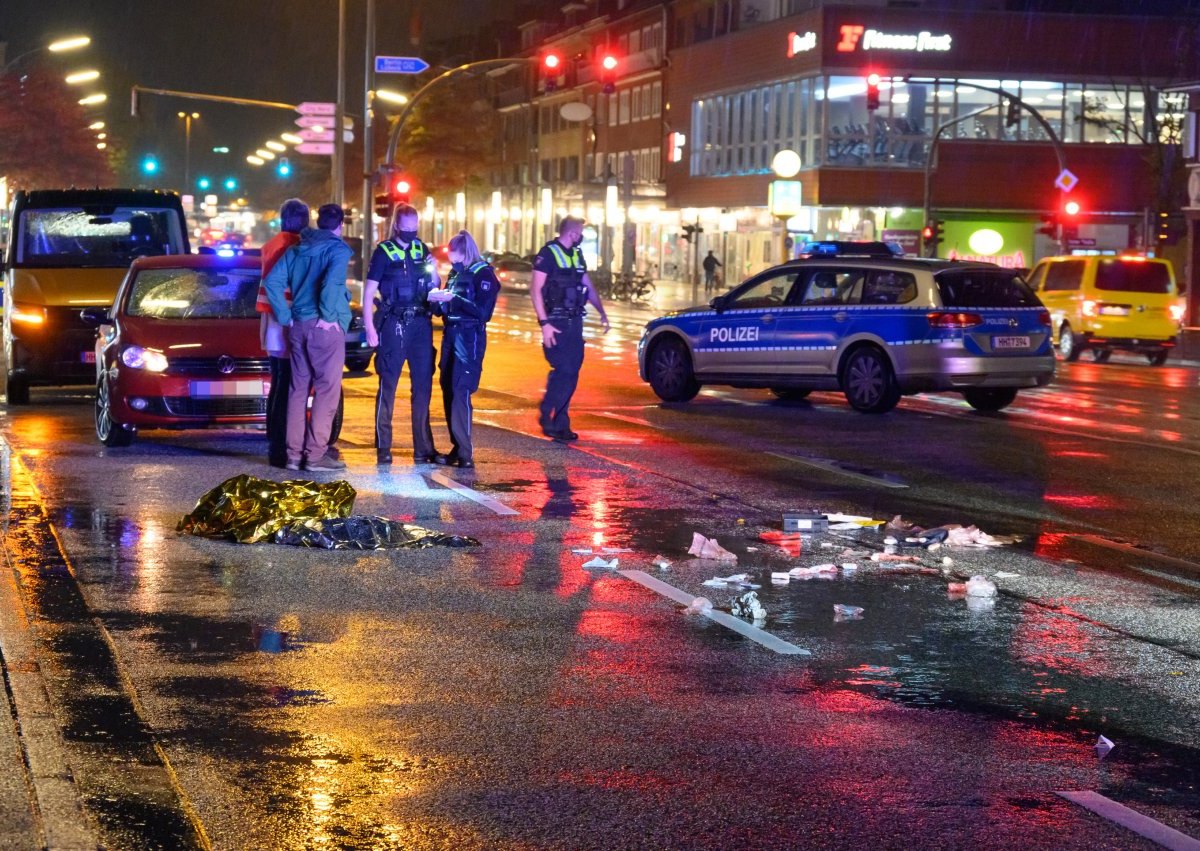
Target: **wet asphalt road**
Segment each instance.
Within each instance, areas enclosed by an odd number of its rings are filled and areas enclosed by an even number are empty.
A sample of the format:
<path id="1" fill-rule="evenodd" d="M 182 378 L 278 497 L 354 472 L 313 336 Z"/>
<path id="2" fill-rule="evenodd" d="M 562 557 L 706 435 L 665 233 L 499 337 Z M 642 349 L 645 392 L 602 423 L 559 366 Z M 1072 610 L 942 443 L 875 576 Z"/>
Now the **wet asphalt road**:
<path id="1" fill-rule="evenodd" d="M 589 348 L 574 424 L 584 439 L 570 449 L 539 438 L 534 409 L 545 376 L 534 323 L 523 300 L 509 297 L 496 312 L 476 414 L 477 471 L 441 472 L 517 511 L 503 516 L 434 479 L 435 467 L 376 469 L 371 429 L 374 376 L 350 376 L 343 442 L 359 509 L 480 538 L 482 549 L 361 554 L 236 545 L 176 535 L 174 525 L 204 491 L 239 472 L 284 479 L 261 461 L 266 443 L 256 431 L 145 432 L 129 450 L 102 450 L 91 435 L 90 400 L 83 391 L 35 391 L 35 404 L 0 415 L 5 444 L 6 556 L 17 582 L 10 601 L 25 617 L 66 762 L 95 842 L 116 848 L 439 848 L 1154 847 L 1053 793 L 1092 789 L 1193 836 L 1200 836 L 1200 622 L 1195 459 L 1200 450 L 1195 367 L 1151 368 L 1133 359 L 1065 365 L 1055 386 L 1023 395 L 1007 413 L 979 416 L 954 396 L 910 397 L 886 417 L 856 415 L 836 393 L 783 404 L 763 392 L 710 388 L 689 405 L 661 406 L 637 379 L 635 347 L 646 309 L 614 308 L 615 330 Z M 844 547 L 881 550 L 876 532 L 806 538 L 797 556 L 758 539 L 778 527 L 781 511 L 805 506 L 930 525 L 957 521 L 1023 540 L 999 551 L 943 550 L 924 559 L 932 572 L 887 568 L 859 556 L 857 573 L 772 586 L 769 572 L 838 560 Z M 736 593 L 700 584 L 711 576 L 750 572 L 769 613 L 764 629 L 813 655 L 779 655 L 610 571 L 583 571 L 581 550 L 607 547 L 628 567 L 727 606 Z M 977 605 L 946 593 L 949 581 L 1003 571 L 997 600 Z M 714 536 L 740 558 L 736 566 L 688 559 L 692 531 Z M 27 814 L 6 806 L 7 835 L 36 842 Z M 834 621 L 835 602 L 864 607 L 862 620 Z M 1103 762 L 1090 749 L 1101 732 L 1118 745 Z M 44 810 L 50 830 L 71 815 Z M 650 563 L 658 553 L 675 562 L 664 572 Z"/>

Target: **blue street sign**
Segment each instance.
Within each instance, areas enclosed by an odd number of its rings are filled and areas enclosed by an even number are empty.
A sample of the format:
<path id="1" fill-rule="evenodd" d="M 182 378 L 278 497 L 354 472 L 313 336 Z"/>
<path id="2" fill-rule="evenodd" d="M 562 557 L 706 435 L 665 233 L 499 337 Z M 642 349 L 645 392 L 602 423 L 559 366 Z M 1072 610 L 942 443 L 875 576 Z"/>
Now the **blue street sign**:
<path id="1" fill-rule="evenodd" d="M 375 72 L 387 74 L 418 74 L 426 70 L 430 67 L 428 62 L 418 57 L 375 56 Z"/>

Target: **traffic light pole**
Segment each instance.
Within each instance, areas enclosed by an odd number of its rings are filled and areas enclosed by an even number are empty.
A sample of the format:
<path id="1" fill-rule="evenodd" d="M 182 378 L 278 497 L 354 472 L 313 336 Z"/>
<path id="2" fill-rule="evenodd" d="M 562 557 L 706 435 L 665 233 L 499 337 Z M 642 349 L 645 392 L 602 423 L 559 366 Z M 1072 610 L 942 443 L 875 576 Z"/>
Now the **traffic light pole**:
<path id="1" fill-rule="evenodd" d="M 960 123 L 1003 105 L 993 104 L 967 114 L 940 126 L 934 134 L 926 159 L 924 175 L 923 223 L 928 223 L 931 215 L 931 179 L 932 165 L 939 140 L 943 131 Z M 1016 104 L 1029 113 L 1043 128 L 1053 144 L 1059 168 L 1060 174 L 1066 169 L 1066 165 L 1062 142 L 1052 128 L 1039 111 L 1016 96 L 1003 89 L 979 85 L 973 82 L 972 87 L 997 94 L 1009 100 L 1010 104 Z M 909 77 L 904 80 L 909 83 L 934 82 L 926 79 Z M 921 245 L 923 255 L 925 246 Z"/>
<path id="2" fill-rule="evenodd" d="M 366 0 L 366 18 L 364 86 L 363 149 L 363 189 L 361 213 L 362 235 L 362 273 L 364 282 L 374 247 L 374 222 L 373 175 L 369 170 L 374 157 L 373 142 L 373 106 L 372 102 L 374 59 L 376 40 L 376 23 L 375 18 L 376 0 Z"/>

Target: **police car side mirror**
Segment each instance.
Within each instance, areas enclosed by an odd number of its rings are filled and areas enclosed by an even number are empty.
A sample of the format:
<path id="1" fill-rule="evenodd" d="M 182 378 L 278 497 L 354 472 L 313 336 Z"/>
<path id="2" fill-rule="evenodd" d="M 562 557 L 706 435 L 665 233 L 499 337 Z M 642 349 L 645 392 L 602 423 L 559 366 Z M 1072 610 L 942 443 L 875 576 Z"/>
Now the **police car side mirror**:
<path id="1" fill-rule="evenodd" d="M 80 318 L 83 323 L 91 327 L 97 328 L 102 325 L 111 322 L 110 308 L 106 306 L 92 306 L 81 309 L 80 313 Z"/>
<path id="2" fill-rule="evenodd" d="M 708 305 L 718 312 L 723 311 L 725 304 L 725 300 L 723 296 L 714 297 Z"/>

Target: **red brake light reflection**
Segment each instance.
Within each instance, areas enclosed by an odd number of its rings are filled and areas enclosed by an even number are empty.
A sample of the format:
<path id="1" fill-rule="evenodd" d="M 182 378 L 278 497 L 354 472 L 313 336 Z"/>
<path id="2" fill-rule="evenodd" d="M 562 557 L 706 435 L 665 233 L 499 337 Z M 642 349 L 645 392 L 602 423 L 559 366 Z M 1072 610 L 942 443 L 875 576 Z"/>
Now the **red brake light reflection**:
<path id="1" fill-rule="evenodd" d="M 966 328 L 983 324 L 982 316 L 974 313 L 956 312 L 939 312 L 927 313 L 928 320 L 932 328 Z"/>
<path id="2" fill-rule="evenodd" d="M 1050 314 L 1048 310 L 1042 310 L 1039 314 L 1038 319 L 1039 323 L 1047 327 L 1051 327 L 1052 323 Z"/>
<path id="3" fill-rule="evenodd" d="M 1173 320 L 1179 322 L 1183 320 L 1186 310 L 1185 305 L 1181 304 L 1171 304 L 1168 309 Z"/>

